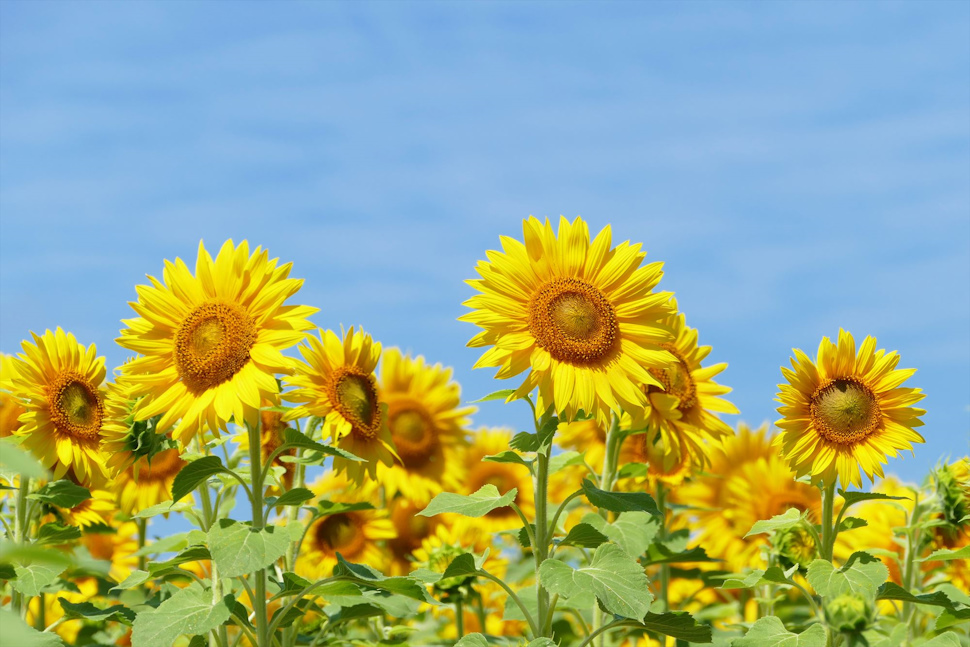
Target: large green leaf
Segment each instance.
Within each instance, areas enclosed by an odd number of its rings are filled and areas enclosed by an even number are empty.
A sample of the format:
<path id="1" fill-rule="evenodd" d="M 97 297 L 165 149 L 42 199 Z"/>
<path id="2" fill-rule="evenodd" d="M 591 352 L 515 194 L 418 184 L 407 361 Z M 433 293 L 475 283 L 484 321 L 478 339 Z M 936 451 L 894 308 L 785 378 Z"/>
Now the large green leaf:
<path id="1" fill-rule="evenodd" d="M 873 492 L 862 492 L 839 490 L 839 493 L 842 497 L 844 501 L 843 510 L 859 502 L 873 500 L 907 500 L 911 497 L 897 496 L 892 496 L 881 493 Z"/>
<path id="2" fill-rule="evenodd" d="M 610 540 L 607 536 L 588 523 L 580 523 L 571 528 L 565 537 L 558 544 L 562 546 L 576 546 L 588 548 L 594 548 Z"/>
<path id="3" fill-rule="evenodd" d="M 775 616 L 768 616 L 758 619 L 743 637 L 735 639 L 731 642 L 732 647 L 826 647 L 826 633 L 824 627 L 819 624 L 813 624 L 801 634 L 797 634 L 787 631 L 780 619 Z"/>
<path id="4" fill-rule="evenodd" d="M 919 604 L 945 607 L 946 608 L 954 608 L 954 602 L 942 591 L 917 595 L 913 594 L 902 587 L 890 581 L 884 583 L 878 588 L 877 595 L 877 599 L 897 600 Z"/>
<path id="5" fill-rule="evenodd" d="M 888 576 L 888 569 L 879 559 L 865 552 L 856 552 L 851 555 L 849 559 L 841 568 L 837 569 L 827 560 L 815 559 L 808 567 L 806 577 L 817 593 L 824 597 L 833 598 L 846 593 L 854 593 L 874 599 L 880 586 L 885 582 Z"/>
<path id="6" fill-rule="evenodd" d="M 0 647 L 64 647 L 64 643 L 58 635 L 54 633 L 41 632 L 28 625 L 14 612 L 4 609 L 0 609 L 0 643 Z"/>
<path id="7" fill-rule="evenodd" d="M 63 508 L 72 508 L 91 498 L 91 494 L 89 490 L 68 480 L 59 480 L 47 484 L 28 497 L 48 504 Z"/>
<path id="8" fill-rule="evenodd" d="M 208 534 L 209 551 L 221 575 L 225 577 L 235 577 L 245 575 L 268 567 L 285 554 L 291 539 L 285 529 L 272 526 L 257 530 L 248 525 L 228 519 L 223 519 L 213 525 Z"/>
<path id="9" fill-rule="evenodd" d="M 588 501 L 596 507 L 617 513 L 636 511 L 643 511 L 655 516 L 662 516 L 654 500 L 650 495 L 643 492 L 610 492 L 599 489 L 589 479 L 584 479 L 582 483 L 582 489 Z"/>
<path id="10" fill-rule="evenodd" d="M 970 560 L 970 545 L 961 548 L 952 550 L 944 549 L 940 549 L 935 551 L 923 559 L 916 560 L 921 562 L 930 561 Z"/>
<path id="11" fill-rule="evenodd" d="M 641 565 L 616 544 L 605 544 L 597 548 L 591 563 L 577 569 L 557 559 L 546 559 L 539 569 L 540 582 L 551 592 L 566 598 L 591 590 L 607 611 L 624 617 L 640 619 L 646 615 L 653 597 L 649 590 L 649 581 Z"/>
<path id="12" fill-rule="evenodd" d="M 285 506 L 300 505 L 315 498 L 316 495 L 311 491 L 305 488 L 298 487 L 287 491 L 272 503 L 273 505 L 280 506 Z"/>
<path id="13" fill-rule="evenodd" d="M 48 477 L 48 472 L 33 456 L 18 445 L 14 437 L 0 438 L 0 472 L 10 476 L 22 474 L 30 478 L 44 479 Z"/>
<path id="14" fill-rule="evenodd" d="M 116 604 L 103 609 L 95 606 L 89 602 L 72 603 L 59 596 L 58 601 L 68 618 L 80 618 L 97 622 L 111 620 L 131 625 L 135 618 L 135 612 L 121 604 Z"/>
<path id="15" fill-rule="evenodd" d="M 789 508 L 785 513 L 775 516 L 768 520 L 761 520 L 755 523 L 745 536 L 746 537 L 753 535 L 790 528 L 796 525 L 801 521 L 802 514 L 797 508 Z"/>
<path id="16" fill-rule="evenodd" d="M 52 522 L 43 525 L 38 531 L 37 538 L 37 543 L 53 545 L 66 543 L 72 541 L 81 537 L 80 529 L 74 526 L 64 525 Z"/>
<path id="17" fill-rule="evenodd" d="M 685 612 L 668 612 L 663 614 L 649 613 L 641 620 L 643 624 L 648 630 L 693 643 L 712 643 L 712 630 L 710 626 L 698 623 L 691 615 Z"/>
<path id="18" fill-rule="evenodd" d="M 177 592 L 154 609 L 142 611 L 138 614 L 133 624 L 132 643 L 138 647 L 171 647 L 181 635 L 202 635 L 218 627 L 228 620 L 231 614 L 231 608 L 235 601 L 231 594 L 214 604 L 212 593 L 193 583 L 192 585 Z"/>
<path id="19" fill-rule="evenodd" d="M 445 492 L 439 494 L 417 515 L 430 517 L 441 513 L 454 513 L 470 517 L 481 517 L 498 508 L 505 507 L 514 501 L 518 490 L 514 488 L 502 496 L 493 484 L 487 484 L 471 495 L 462 495 Z"/>
<path id="20" fill-rule="evenodd" d="M 340 553 L 337 553 L 338 564 L 334 571 L 334 575 L 341 575 L 351 578 L 353 582 L 361 586 L 368 587 L 407 597 L 424 602 L 438 604 L 429 595 L 424 585 L 408 577 L 388 577 L 368 565 L 347 562 Z"/>
<path id="21" fill-rule="evenodd" d="M 524 452 L 537 452 L 546 448 L 551 444 L 559 423 L 558 417 L 553 416 L 545 420 L 537 433 L 525 432 L 520 432 L 515 435 L 508 445 L 513 449 Z"/>
<path id="22" fill-rule="evenodd" d="M 648 513 L 639 511 L 621 513 L 614 522 L 608 522 L 599 515 L 591 513 L 584 516 L 582 522 L 592 526 L 626 551 L 631 557 L 638 558 L 645 553 L 660 529 L 656 519 Z"/>
<path id="23" fill-rule="evenodd" d="M 488 647 L 487 639 L 480 633 L 471 633 L 460 638 L 454 645 L 454 647 Z"/>
<path id="24" fill-rule="evenodd" d="M 300 448 L 316 451 L 327 455 L 357 462 L 366 462 L 364 459 L 340 448 L 321 444 L 311 439 L 296 429 L 288 428 L 284 432 L 284 440 L 285 444 Z"/>
<path id="25" fill-rule="evenodd" d="M 173 504 L 189 494 L 210 477 L 216 474 L 227 471 L 221 460 L 218 456 L 206 456 L 190 462 L 181 469 L 173 481 L 171 491 Z"/>
<path id="26" fill-rule="evenodd" d="M 753 588 L 765 584 L 778 584 L 790 586 L 794 584 L 789 578 L 791 573 L 798 569 L 795 566 L 787 575 L 780 567 L 772 566 L 766 570 L 758 569 L 746 574 L 736 574 L 726 577 L 720 588 L 725 589 L 732 589 Z"/>
<path id="27" fill-rule="evenodd" d="M 35 562 L 28 565 L 15 565 L 14 569 L 17 577 L 11 583 L 15 590 L 27 596 L 38 596 L 43 589 L 55 581 L 61 573 L 65 570 L 63 566 L 40 562 Z"/>

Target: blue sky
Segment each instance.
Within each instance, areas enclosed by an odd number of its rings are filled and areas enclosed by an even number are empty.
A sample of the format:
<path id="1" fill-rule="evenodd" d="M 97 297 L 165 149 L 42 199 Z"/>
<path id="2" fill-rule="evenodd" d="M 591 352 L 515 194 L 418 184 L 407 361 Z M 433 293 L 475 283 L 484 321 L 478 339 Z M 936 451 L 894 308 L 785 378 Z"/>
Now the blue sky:
<path id="1" fill-rule="evenodd" d="M 845 327 L 858 336 L 872 334 L 919 371 L 910 383 L 926 390 L 926 445 L 889 469 L 916 480 L 943 455 L 967 452 L 970 418 L 970 3 L 956 2 L 435 3 L 29 2 L 5 0 L 0 12 L 0 350 L 14 353 L 29 332 L 61 325 L 120 365 L 126 353 L 112 343 L 145 274 L 160 274 L 164 258 L 194 259 L 199 239 L 216 248 L 228 237 L 264 245 L 307 279 L 299 301 L 322 308 L 315 322 L 324 327 L 360 324 L 386 345 L 399 345 L 454 367 L 469 400 L 501 387 L 487 371 L 471 371 L 478 352 L 463 346 L 475 329 L 456 320 L 471 290 L 462 283 L 502 234 L 520 237 L 522 217 L 583 215 L 595 230 L 612 222 L 615 240 L 642 241 L 651 259 L 667 263 L 662 287 L 672 291 L 716 360 L 730 363 L 723 376 L 746 422 L 776 419 L 774 394 L 793 346 L 813 353 L 821 337 Z M 525 408 L 487 404 L 475 418 L 479 424 L 526 425 Z"/>

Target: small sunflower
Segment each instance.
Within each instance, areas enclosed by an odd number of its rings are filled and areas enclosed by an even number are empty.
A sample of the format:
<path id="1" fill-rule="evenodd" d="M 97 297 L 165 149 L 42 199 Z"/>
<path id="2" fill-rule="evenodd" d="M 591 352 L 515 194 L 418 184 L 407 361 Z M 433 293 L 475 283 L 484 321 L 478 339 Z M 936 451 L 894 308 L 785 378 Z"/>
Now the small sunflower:
<path id="1" fill-rule="evenodd" d="M 898 456 L 901 450 L 912 450 L 912 444 L 925 441 L 913 428 L 923 424 L 919 418 L 926 411 L 912 406 L 926 396 L 919 389 L 901 386 L 917 369 L 895 369 L 900 359 L 897 352 L 876 351 L 876 338 L 866 337 L 857 353 L 854 339 L 850 333 L 840 329 L 837 346 L 826 336 L 820 344 L 816 363 L 797 348 L 792 362 L 793 370 L 781 367 L 788 384 L 779 385 L 778 401 L 783 405 L 777 411 L 784 417 L 775 424 L 783 430 L 776 440 L 797 476 L 810 475 L 813 481 L 830 485 L 839 480 L 843 487 L 863 485 L 860 470 L 871 479 L 876 475 L 882 476 L 887 456 Z"/>
<path id="2" fill-rule="evenodd" d="M 395 536 L 394 526 L 384 511 L 375 509 L 351 510 L 323 517 L 313 522 L 307 531 L 296 566 L 296 572 L 303 577 L 319 579 L 331 575 L 339 553 L 350 563 L 378 564 L 384 561 L 385 551 L 378 542 L 391 539 Z M 377 486 L 372 480 L 356 485 L 341 474 L 330 472 L 310 487 L 314 493 L 331 501 L 349 503 L 376 503 L 378 498 Z"/>
<path id="3" fill-rule="evenodd" d="M 534 501 L 532 480 L 527 469 L 517 464 L 486 461 L 481 460 L 486 456 L 498 454 L 508 450 L 513 435 L 510 430 L 481 428 L 472 434 L 472 443 L 466 455 L 462 494 L 472 494 L 485 485 L 490 484 L 496 487 L 500 494 L 505 494 L 515 487 L 517 490 L 515 501 L 528 519 L 534 515 Z M 521 526 L 521 520 L 511 507 L 502 507 L 494 510 L 479 518 L 471 518 L 461 517 L 455 525 L 464 527 L 469 525 L 482 528 L 487 536 L 503 530 L 518 530 Z"/>
<path id="4" fill-rule="evenodd" d="M 420 504 L 427 504 L 433 496 L 442 491 L 455 491 L 460 488 L 463 475 L 463 454 L 468 443 L 465 437 L 465 428 L 469 423 L 468 417 L 476 409 L 460 406 L 460 386 L 451 379 L 452 371 L 437 364 L 429 367 L 422 356 L 414 358 L 404 355 L 396 347 L 383 352 L 379 388 L 380 401 L 387 403 L 387 423 L 399 460 L 388 466 L 378 465 L 378 479 L 387 489 L 388 497 L 399 492 Z"/>
<path id="5" fill-rule="evenodd" d="M 336 458 L 334 464 L 336 469 L 347 473 L 348 477 L 357 482 L 363 479 L 365 472 L 374 480 L 377 476 L 377 462 L 391 465 L 394 458 L 391 434 L 385 422 L 386 406 L 379 399 L 374 372 L 381 354 L 381 344 L 362 331 L 351 327 L 341 340 L 333 331 L 319 331 L 320 338 L 309 336 L 307 344 L 298 347 L 306 363 L 296 361 L 294 374 L 286 379 L 286 384 L 296 387 L 283 396 L 291 402 L 302 403 L 286 414 L 285 419 L 292 420 L 313 415 L 323 419 L 323 433 L 334 439 L 338 446 L 367 461 L 362 463 Z"/>
<path id="6" fill-rule="evenodd" d="M 17 369 L 16 359 L 12 356 L 0 353 L 0 438 L 11 436 L 20 425 L 18 418 L 25 410 L 23 404 L 13 393 L 13 380 L 20 375 Z"/>
<path id="7" fill-rule="evenodd" d="M 503 252 L 492 251 L 476 268 L 481 278 L 467 282 L 480 292 L 463 303 L 473 310 L 459 318 L 484 329 L 467 344 L 472 347 L 493 346 L 478 360 L 476 367 L 499 367 L 496 378 L 509 378 L 530 371 L 512 397 L 524 397 L 538 387 L 541 410 L 552 405 L 570 421 L 582 410 L 607 425 L 612 412 L 639 411 L 648 404 L 639 384 L 662 386 L 649 369 L 664 369 L 673 359 L 661 346 L 672 337 L 663 320 L 673 312 L 669 293 L 653 293 L 662 276 L 662 263 L 640 266 L 645 256 L 638 244 L 622 243 L 613 249 L 610 226 L 605 227 L 591 243 L 587 224 L 578 217 L 572 223 L 561 217 L 557 236 L 550 223 L 532 217 L 524 222 L 524 243 L 502 236 Z"/>
<path id="8" fill-rule="evenodd" d="M 126 515 L 133 515 L 151 506 L 171 500 L 171 489 L 176 476 L 187 463 L 180 456 L 177 448 L 164 449 L 150 457 L 142 457 L 117 475 L 112 481 L 111 487 L 120 508 Z"/>
<path id="9" fill-rule="evenodd" d="M 645 384 L 644 388 L 649 405 L 631 426 L 648 431 L 643 440 L 645 447 L 650 447 L 649 455 L 659 459 L 666 471 L 677 465 L 683 465 L 689 455 L 689 462 L 702 466 L 708 463 L 711 446 L 707 441 L 720 439 L 733 433 L 731 428 L 714 413 L 738 414 L 737 407 L 719 396 L 729 393 L 732 388 L 715 383 L 713 379 L 728 366 L 724 363 L 703 367 L 702 362 L 711 352 L 711 346 L 698 346 L 698 334 L 696 329 L 688 327 L 683 312 L 668 317 L 665 323 L 675 332 L 675 339 L 661 346 L 673 355 L 675 361 L 662 368 L 650 368 L 650 374 L 661 384 Z M 676 308 L 676 299 L 671 302 Z"/>
<path id="10" fill-rule="evenodd" d="M 778 454 L 767 434 L 767 424 L 754 431 L 740 423 L 737 435 L 727 438 L 713 454 L 710 470 L 672 491 L 672 497 L 677 503 L 692 506 L 688 513 L 693 519 L 697 532 L 693 542 L 704 547 L 712 557 L 726 560 L 730 569 L 737 572 L 749 568 L 764 568 L 760 549 L 769 542 L 764 534 L 744 538 L 755 522 L 781 514 L 792 507 L 804 511 L 810 511 L 817 521 L 821 503 L 819 490 L 807 483 L 796 481 L 793 473 Z"/>
<path id="11" fill-rule="evenodd" d="M 99 449 L 101 429 L 106 416 L 102 384 L 106 373 L 103 357 L 97 357 L 94 344 L 86 347 L 78 343 L 74 335 L 57 328 L 56 332 L 46 331 L 42 337 L 32 333 L 34 343 L 23 341 L 23 352 L 15 362 L 17 375 L 12 382 L 15 395 L 24 401 L 25 411 L 19 417 L 21 425 L 13 434 L 23 439 L 22 446 L 27 449 L 48 469 L 52 471 L 54 481 L 68 475 L 81 484 L 97 487 L 103 485 L 106 479 L 105 457 Z"/>
<path id="12" fill-rule="evenodd" d="M 150 275 L 151 286 L 137 286 L 139 300 L 130 304 L 140 317 L 126 320 L 118 344 L 142 355 L 123 366 L 134 399 L 140 399 L 135 410 L 135 420 L 145 420 L 161 414 L 157 427 L 172 430 L 173 437 L 185 445 L 205 427 L 217 434 L 231 418 L 238 424 L 257 425 L 261 401 L 279 402 L 276 375 L 290 373 L 291 362 L 279 352 L 300 342 L 313 325 L 306 319 L 318 309 L 283 304 L 301 288 L 303 280 L 288 278 L 292 264 L 277 266 L 278 259 L 268 260 L 268 253 L 259 246 L 251 254 L 246 240 L 238 246 L 227 240 L 214 262 L 200 241 L 195 277 L 181 259 L 165 263 L 162 283 Z"/>

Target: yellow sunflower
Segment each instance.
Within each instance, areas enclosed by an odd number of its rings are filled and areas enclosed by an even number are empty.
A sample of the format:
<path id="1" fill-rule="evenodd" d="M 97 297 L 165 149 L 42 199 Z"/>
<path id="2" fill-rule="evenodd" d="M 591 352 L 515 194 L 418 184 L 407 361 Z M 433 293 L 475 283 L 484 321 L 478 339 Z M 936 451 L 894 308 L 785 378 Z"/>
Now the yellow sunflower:
<path id="1" fill-rule="evenodd" d="M 22 438 L 22 446 L 27 449 L 48 469 L 52 471 L 54 480 L 69 476 L 83 485 L 102 486 L 106 479 L 105 457 L 99 449 L 101 428 L 106 416 L 102 386 L 106 372 L 103 357 L 97 357 L 94 344 L 86 347 L 78 343 L 74 335 L 57 328 L 56 332 L 46 331 L 42 337 L 32 333 L 34 343 L 23 341 L 23 352 L 15 362 L 17 374 L 12 381 L 14 394 L 24 401 L 26 410 L 19 417 L 21 425 L 13 434 Z"/>
<path id="2" fill-rule="evenodd" d="M 781 514 L 791 507 L 812 512 L 812 519 L 818 520 L 821 502 L 819 490 L 807 483 L 796 481 L 793 473 L 779 455 L 767 433 L 767 424 L 754 431 L 739 423 L 737 435 L 727 438 L 713 454 L 711 467 L 708 472 L 673 490 L 671 496 L 675 502 L 693 507 L 687 512 L 693 520 L 691 527 L 697 529 L 692 544 L 703 546 L 712 557 L 725 560 L 729 569 L 738 572 L 748 567 L 764 568 L 760 549 L 769 542 L 765 534 L 744 538 L 755 522 Z"/>
<path id="3" fill-rule="evenodd" d="M 606 442 L 606 431 L 595 418 L 577 421 L 560 423 L 555 434 L 555 442 L 560 445 L 563 449 L 577 451 L 583 454 L 585 462 L 597 471 L 602 470 L 605 453 Z"/>
<path id="4" fill-rule="evenodd" d="M 426 506 L 416 504 L 411 500 L 402 496 L 392 500 L 388 507 L 390 518 L 394 528 L 394 536 L 388 539 L 386 546 L 388 554 L 385 562 L 387 566 L 386 572 L 390 575 L 406 575 L 415 569 L 413 552 L 421 546 L 422 541 L 433 534 L 437 525 L 442 522 L 441 515 L 430 517 L 416 515 Z"/>
<path id="5" fill-rule="evenodd" d="M 650 373 L 660 384 L 646 384 L 644 388 L 649 404 L 632 424 L 633 429 L 649 429 L 642 442 L 650 448 L 649 455 L 664 466 L 664 472 L 685 463 L 685 452 L 689 457 L 689 462 L 702 466 L 708 464 L 711 445 L 706 442 L 733 434 L 731 427 L 718 418 L 715 413 L 737 414 L 738 410 L 733 404 L 719 397 L 731 391 L 730 387 L 719 385 L 712 380 L 728 366 L 724 363 L 703 367 L 701 362 L 710 354 L 711 346 L 698 346 L 698 331 L 687 326 L 684 313 L 669 316 L 665 323 L 676 333 L 673 341 L 661 345 L 674 356 L 674 361 L 663 368 L 651 368 Z M 676 299 L 671 302 L 676 308 Z"/>
<path id="6" fill-rule="evenodd" d="M 112 519 L 118 508 L 113 495 L 107 490 L 91 490 L 91 497 L 72 508 L 56 508 L 51 514 L 46 516 L 45 522 L 59 519 L 66 524 L 83 528 L 100 525 L 110 525 Z"/>
<path id="7" fill-rule="evenodd" d="M 502 236 L 503 252 L 488 251 L 489 261 L 480 261 L 476 269 L 481 278 L 467 282 L 480 292 L 463 303 L 474 310 L 459 318 L 484 329 L 467 344 L 472 347 L 491 346 L 474 366 L 499 368 L 496 378 L 509 378 L 530 371 L 512 397 L 524 397 L 538 387 L 541 410 L 551 405 L 571 421 L 581 410 L 593 415 L 605 426 L 612 412 L 641 410 L 648 404 L 640 384 L 661 385 L 650 369 L 664 369 L 674 358 L 660 346 L 672 337 L 663 320 L 673 312 L 669 293 L 653 293 L 662 276 L 662 263 L 640 266 L 646 254 L 626 241 L 613 249 L 609 225 L 590 242 L 587 224 L 578 217 L 572 223 L 561 217 L 557 236 L 550 223 L 532 217 L 524 222 L 524 243 Z"/>
<path id="8" fill-rule="evenodd" d="M 351 327 L 341 340 L 333 331 L 319 331 L 320 338 L 309 336 L 307 344 L 298 347 L 306 362 L 296 362 L 293 375 L 286 378 L 286 383 L 294 387 L 284 395 L 287 400 L 301 404 L 286 414 L 285 419 L 292 420 L 313 415 L 323 419 L 323 432 L 334 439 L 338 446 L 368 461 L 363 463 L 337 458 L 333 461 L 336 470 L 345 472 L 353 481 L 360 482 L 366 472 L 372 480 L 376 478 L 378 461 L 389 466 L 394 459 L 393 444 L 390 432 L 385 422 L 385 406 L 379 399 L 374 372 L 381 354 L 381 344 L 362 331 Z"/>
<path id="9" fill-rule="evenodd" d="M 379 388 L 380 401 L 387 403 L 387 424 L 399 460 L 388 466 L 378 465 L 378 479 L 387 489 L 388 497 L 399 492 L 419 504 L 427 504 L 433 496 L 442 491 L 458 491 L 463 477 L 463 454 L 468 444 L 465 430 L 474 407 L 460 407 L 460 386 L 451 379 L 452 371 L 437 364 L 429 367 L 422 356 L 414 358 L 403 355 L 396 347 L 383 352 Z"/>
<path id="10" fill-rule="evenodd" d="M 897 352 L 876 351 L 876 338 L 866 337 L 857 353 L 852 334 L 840 329 L 837 346 L 826 336 L 821 342 L 815 363 L 800 350 L 794 349 L 793 370 L 781 368 L 788 383 L 779 385 L 778 401 L 783 405 L 777 411 L 784 417 L 775 424 L 783 430 L 776 440 L 797 476 L 810 475 L 813 481 L 833 485 L 838 479 L 843 487 L 863 485 L 860 470 L 872 480 L 876 474 L 882 477 L 887 455 L 898 456 L 901 450 L 912 450 L 912 443 L 924 442 L 923 437 L 912 429 L 923 424 L 919 417 L 926 411 L 912 406 L 926 396 L 919 389 L 900 386 L 916 369 L 895 369 L 900 359 Z"/>
<path id="11" fill-rule="evenodd" d="M 312 325 L 306 318 L 318 309 L 283 304 L 301 288 L 303 280 L 288 278 L 292 264 L 277 267 L 278 259 L 268 260 L 268 253 L 259 246 L 251 254 L 246 240 L 238 246 L 227 240 L 214 261 L 200 242 L 195 277 L 181 259 L 165 263 L 162 282 L 149 275 L 150 286 L 137 286 L 139 300 L 130 304 L 140 317 L 126 320 L 118 344 L 142 355 L 123 366 L 134 399 L 140 398 L 134 413 L 137 421 L 163 414 L 157 425 L 162 430 L 175 425 L 171 435 L 185 445 L 204 427 L 217 434 L 232 417 L 237 424 L 257 425 L 261 401 L 279 402 L 276 375 L 290 373 L 292 363 L 279 352 L 300 342 Z"/>
<path id="12" fill-rule="evenodd" d="M 18 418 L 25 410 L 22 402 L 12 393 L 14 389 L 13 382 L 14 378 L 19 376 L 17 369 L 16 359 L 12 356 L 0 353 L 0 438 L 11 436 L 20 425 Z"/>
<path id="13" fill-rule="evenodd" d="M 905 497 L 905 499 L 888 501 L 884 500 L 864 501 L 851 508 L 851 516 L 864 519 L 868 525 L 849 531 L 839 533 L 834 549 L 834 556 L 841 561 L 846 561 L 854 552 L 876 549 L 896 554 L 897 560 L 886 554 L 880 554 L 880 558 L 888 568 L 890 580 L 902 586 L 902 575 L 899 565 L 905 556 L 905 540 L 895 531 L 906 526 L 908 517 L 913 511 L 915 486 L 905 484 L 893 475 L 889 475 L 874 486 L 873 491 L 891 496 Z"/>
<path id="14" fill-rule="evenodd" d="M 151 443 L 146 443 L 140 434 L 147 426 L 146 422 L 135 423 L 132 413 L 135 403 L 130 397 L 129 389 L 123 380 L 107 383 L 105 395 L 105 409 L 107 414 L 100 430 L 101 442 L 101 449 L 107 460 L 106 466 L 114 473 L 124 470 L 136 462 L 139 457 L 146 455 L 152 450 Z"/>
<path id="15" fill-rule="evenodd" d="M 395 530 L 385 511 L 377 509 L 361 510 L 351 510 L 330 515 L 314 521 L 307 531 L 296 565 L 296 572 L 303 577 L 317 579 L 330 576 L 337 561 L 338 551 L 349 563 L 378 564 L 384 562 L 385 550 L 379 542 L 395 537 Z M 378 503 L 377 485 L 372 480 L 356 485 L 341 474 L 329 472 L 310 487 L 314 493 L 330 501 L 348 503 Z"/>
<path id="16" fill-rule="evenodd" d="M 514 488 L 518 489 L 515 501 L 527 518 L 532 518 L 535 512 L 532 480 L 528 471 L 524 466 L 510 463 L 501 463 L 481 460 L 486 456 L 498 454 L 509 449 L 509 444 L 513 436 L 511 430 L 482 428 L 472 433 L 472 443 L 466 455 L 463 486 L 459 493 L 471 494 L 488 484 L 494 485 L 502 495 Z M 518 530 L 522 525 L 519 517 L 511 507 L 501 507 L 494 510 L 479 518 L 462 517 L 455 522 L 455 526 L 471 526 L 480 527 L 487 536 L 503 530 Z"/>
<path id="17" fill-rule="evenodd" d="M 136 522 L 125 522 L 112 525 L 113 532 L 92 532 L 84 533 L 79 541 L 95 559 L 106 561 L 111 564 L 109 575 L 115 582 L 121 582 L 126 578 L 137 568 L 139 558 L 133 554 L 138 550 L 137 527 Z"/>
<path id="18" fill-rule="evenodd" d="M 170 448 L 161 451 L 150 457 L 142 457 L 117 475 L 112 481 L 111 487 L 120 508 L 126 515 L 132 515 L 154 505 L 171 500 L 171 488 L 177 474 L 187 464 L 180 456 L 178 449 Z"/>

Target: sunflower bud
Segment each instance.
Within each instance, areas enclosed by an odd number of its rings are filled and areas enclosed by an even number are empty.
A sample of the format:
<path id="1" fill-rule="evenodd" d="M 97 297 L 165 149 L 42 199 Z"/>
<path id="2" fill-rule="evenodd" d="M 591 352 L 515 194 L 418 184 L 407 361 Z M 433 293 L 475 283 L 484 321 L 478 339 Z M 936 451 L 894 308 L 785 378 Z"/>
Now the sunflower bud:
<path id="1" fill-rule="evenodd" d="M 825 616 L 828 623 L 831 627 L 840 632 L 856 632 L 861 631 L 867 627 L 872 619 L 873 607 L 869 599 L 855 594 L 847 593 L 834 598 L 825 605 Z"/>
<path id="2" fill-rule="evenodd" d="M 786 568 L 796 564 L 802 567 L 807 567 L 810 562 L 819 556 L 815 539 L 804 523 L 779 531 L 774 535 L 773 542 L 775 550 L 782 560 Z"/>
<path id="3" fill-rule="evenodd" d="M 965 457 L 957 461 L 939 466 L 934 470 L 933 479 L 938 497 L 941 503 L 943 515 L 946 521 L 953 526 L 960 527 L 967 523 L 967 518 L 970 513 L 970 459 Z"/>

